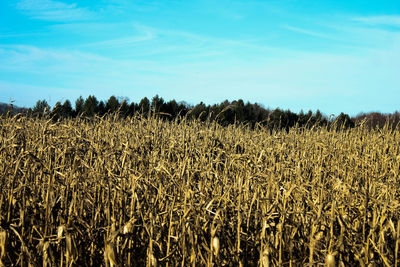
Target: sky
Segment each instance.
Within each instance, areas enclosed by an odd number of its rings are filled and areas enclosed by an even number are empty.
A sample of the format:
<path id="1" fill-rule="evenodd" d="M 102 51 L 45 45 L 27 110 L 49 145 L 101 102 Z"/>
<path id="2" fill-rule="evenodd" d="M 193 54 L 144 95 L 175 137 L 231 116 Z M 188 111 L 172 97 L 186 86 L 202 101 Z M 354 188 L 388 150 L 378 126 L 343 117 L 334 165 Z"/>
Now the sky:
<path id="1" fill-rule="evenodd" d="M 204 103 L 211 104 L 240 99 L 261 104 L 267 108 L 289 109 L 295 112 L 320 109 L 326 115 L 344 112 L 353 115 L 363 112 L 377 111 L 390 114 L 400 108 L 400 1 L 319 0 L 132 0 L 59 0 L 0 0 L 0 101 L 26 107 L 33 107 L 38 99 L 46 99 L 50 105 L 68 99 L 73 102 L 80 96 L 94 95 L 100 100 L 107 100 L 112 94 L 138 103 L 142 97 L 151 98 L 157 94 L 167 100 L 173 99 L 191 104 Z"/>

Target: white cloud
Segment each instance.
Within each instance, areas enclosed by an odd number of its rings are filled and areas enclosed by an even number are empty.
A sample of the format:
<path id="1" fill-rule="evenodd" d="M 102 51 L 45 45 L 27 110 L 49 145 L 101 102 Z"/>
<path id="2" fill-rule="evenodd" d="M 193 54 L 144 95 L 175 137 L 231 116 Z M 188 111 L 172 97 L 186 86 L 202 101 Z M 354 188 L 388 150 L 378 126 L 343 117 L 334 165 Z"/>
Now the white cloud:
<path id="1" fill-rule="evenodd" d="M 337 38 L 336 38 L 331 35 L 318 32 L 305 29 L 304 28 L 296 27 L 288 25 L 284 25 L 283 28 L 291 31 L 303 34 L 320 38 L 328 39 L 332 39 L 337 40 Z"/>
<path id="2" fill-rule="evenodd" d="M 17 3 L 16 7 L 24 13 L 33 18 L 36 19 L 52 21 L 73 21 L 84 20 L 93 17 L 93 13 L 87 9 L 78 7 L 77 4 L 67 4 L 59 1 L 47 0 L 22 0 Z"/>
<path id="3" fill-rule="evenodd" d="M 400 83 L 400 45 L 400 35 L 396 32 L 344 24 L 345 29 L 330 29 L 331 35 L 291 26 L 285 27 L 289 30 L 326 39 L 338 38 L 352 44 L 352 49 L 320 52 L 316 51 L 300 51 L 293 47 L 289 49 L 268 47 L 261 42 L 236 39 L 226 39 L 182 31 L 157 29 L 138 24 L 131 24 L 133 29 L 128 35 L 125 30 L 122 37 L 91 43 L 91 47 L 76 46 L 75 50 L 69 49 L 47 49 L 31 46 L 22 46 L 0 45 L 0 73 L 4 78 L 11 74 L 18 74 L 27 85 L 31 84 L 37 92 L 38 97 L 46 97 L 47 92 L 54 88 L 62 93 L 50 93 L 58 99 L 64 97 L 63 85 L 67 88 L 78 88 L 81 95 L 93 94 L 103 99 L 112 94 L 128 96 L 133 100 L 139 96 L 151 96 L 157 93 L 166 98 L 177 98 L 196 103 L 202 100 L 209 103 L 221 101 L 226 98 L 235 99 L 241 98 L 273 106 L 306 108 L 314 106 L 326 112 L 344 111 L 349 112 L 370 108 L 385 111 L 392 111 L 394 105 L 395 85 Z M 101 28 L 105 25 L 81 24 L 61 25 L 61 30 L 71 27 L 77 27 L 75 30 L 93 27 Z M 73 92 L 65 97 L 73 100 L 78 94 Z M 32 90 L 21 85 L 20 90 Z M 116 29 L 121 25 L 110 25 Z M 390 100 L 383 100 L 379 95 Z M 116 54 L 108 54 L 109 50 Z M 12 83 L 12 78 L 6 78 Z"/>
<path id="4" fill-rule="evenodd" d="M 116 47 L 126 46 L 146 41 L 153 39 L 153 36 L 149 34 L 145 34 L 147 35 L 129 37 L 113 39 L 109 40 L 92 43 L 90 43 L 82 45 L 82 47 L 89 46 L 102 46 L 115 48 Z"/>
<path id="5" fill-rule="evenodd" d="M 94 47 L 107 47 L 112 48 L 128 46 L 139 43 L 152 40 L 156 37 L 157 33 L 153 30 L 149 28 L 143 27 L 137 25 L 133 25 L 133 27 L 131 27 L 135 29 L 135 34 L 128 37 L 117 38 L 91 43 L 89 43 L 81 45 L 81 47 L 85 47 L 89 46 Z"/>
<path id="6" fill-rule="evenodd" d="M 42 49 L 34 46 L 22 45 L 0 45 L 0 61 L 8 64 L 0 64 L 0 71 L 15 71 L 25 73 L 29 73 L 42 74 L 56 69 L 60 71 L 64 71 L 67 73 L 72 73 L 77 72 L 82 68 L 88 67 L 83 62 L 88 62 L 97 63 L 106 61 L 106 58 L 93 54 L 76 51 Z"/>
<path id="7" fill-rule="evenodd" d="M 358 112 L 367 108 L 390 112 L 395 104 L 392 96 L 397 90 L 394 85 L 400 82 L 399 76 L 396 70 L 400 69 L 399 49 L 377 52 L 365 51 L 360 55 L 336 55 L 327 53 L 307 52 L 297 52 L 296 56 L 273 58 L 261 55 L 258 60 L 248 61 L 241 59 L 212 60 L 174 61 L 164 64 L 158 60 L 117 60 L 77 51 L 59 50 L 47 50 L 29 46 L 0 46 L 0 73 L 20 73 L 24 78 L 25 85 L 11 80 L 0 83 L 0 90 L 16 99 L 28 98 L 26 102 L 45 97 L 57 101 L 63 98 L 76 99 L 81 93 L 84 97 L 92 93 L 100 99 L 105 99 L 112 94 L 127 96 L 136 101 L 140 97 L 158 94 L 167 99 L 177 98 L 197 104 L 201 100 L 209 103 L 218 102 L 227 98 L 231 100 L 241 98 L 270 105 L 273 109 L 278 106 L 285 108 L 298 109 L 312 107 L 320 108 L 324 112 Z M 336 107 L 337 103 L 343 103 Z"/>
<path id="8" fill-rule="evenodd" d="M 380 16 L 375 16 L 357 17 L 352 19 L 355 21 L 360 22 L 371 25 L 380 25 L 393 26 L 400 27 L 400 16 L 396 15 L 384 15 Z"/>

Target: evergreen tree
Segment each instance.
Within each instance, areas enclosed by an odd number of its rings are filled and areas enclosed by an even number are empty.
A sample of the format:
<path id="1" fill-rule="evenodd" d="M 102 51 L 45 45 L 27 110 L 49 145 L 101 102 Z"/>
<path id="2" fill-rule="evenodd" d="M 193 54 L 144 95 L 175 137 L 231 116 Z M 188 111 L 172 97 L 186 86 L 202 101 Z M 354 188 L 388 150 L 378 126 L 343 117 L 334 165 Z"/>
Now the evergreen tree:
<path id="1" fill-rule="evenodd" d="M 147 115 L 150 110 L 150 102 L 148 98 L 146 97 L 145 97 L 140 101 L 139 105 L 139 109 L 142 115 Z"/>
<path id="2" fill-rule="evenodd" d="M 344 114 L 343 112 L 335 119 L 334 123 L 336 130 L 343 129 L 352 128 L 354 127 L 354 123 L 350 118 L 348 114 Z"/>
<path id="3" fill-rule="evenodd" d="M 169 118 L 171 119 L 175 118 L 178 114 L 178 105 L 176 101 L 175 100 L 171 100 L 164 104 L 164 107 L 163 112 L 164 112 L 171 115 Z"/>
<path id="4" fill-rule="evenodd" d="M 61 102 L 57 102 L 53 108 L 50 114 L 51 114 L 52 119 L 56 121 L 62 118 L 62 107 Z"/>
<path id="5" fill-rule="evenodd" d="M 129 106 L 129 114 L 130 116 L 134 116 L 137 111 L 138 113 L 139 109 L 139 105 L 133 102 L 131 102 L 131 104 Z"/>
<path id="6" fill-rule="evenodd" d="M 100 101 L 98 105 L 98 115 L 101 116 L 105 115 L 106 113 L 106 106 L 103 101 Z"/>
<path id="7" fill-rule="evenodd" d="M 111 96 L 108 100 L 106 104 L 106 112 L 111 113 L 113 113 L 117 111 L 120 105 L 120 104 L 117 98 L 113 95 L 114 96 Z"/>
<path id="8" fill-rule="evenodd" d="M 192 118 L 199 119 L 203 121 L 208 117 L 208 111 L 206 105 L 202 102 L 201 102 L 198 104 L 191 110 L 190 115 Z"/>
<path id="9" fill-rule="evenodd" d="M 68 99 L 66 100 L 65 100 L 61 108 L 62 112 L 62 116 L 68 118 L 73 116 L 73 111 L 71 103 Z"/>
<path id="10" fill-rule="evenodd" d="M 49 112 L 50 111 L 50 107 L 47 102 L 46 100 L 38 100 L 36 103 L 36 104 L 33 109 L 33 113 L 35 114 L 42 115 Z"/>
<path id="11" fill-rule="evenodd" d="M 75 113 L 77 116 L 82 114 L 83 110 L 84 102 L 84 100 L 81 95 L 75 102 Z"/>
<path id="12" fill-rule="evenodd" d="M 246 120 L 245 112 L 245 108 L 244 103 L 242 99 L 239 99 L 235 104 L 235 116 L 237 121 L 240 122 L 245 122 Z"/>
<path id="13" fill-rule="evenodd" d="M 242 99 L 232 102 L 225 100 L 219 104 L 207 105 L 202 102 L 194 106 L 192 106 L 184 102 L 177 103 L 174 99 L 166 102 L 158 94 L 154 96 L 151 101 L 145 97 L 137 104 L 133 102 L 129 104 L 129 100 L 126 98 L 111 96 L 106 102 L 97 100 L 95 96 L 91 95 L 85 100 L 80 96 L 75 102 L 75 110 L 72 109 L 71 103 L 68 99 L 62 105 L 59 101 L 50 112 L 54 119 L 66 118 L 81 114 L 90 117 L 97 114 L 102 116 L 107 112 L 112 113 L 118 111 L 121 116 L 133 116 L 137 112 L 147 116 L 151 110 L 163 118 L 172 119 L 189 114 L 189 118 L 198 118 L 203 121 L 207 119 L 215 120 L 222 125 L 228 125 L 236 122 L 248 124 L 251 128 L 258 124 L 263 125 L 272 129 L 284 129 L 289 130 L 289 128 L 295 126 L 310 128 L 316 125 L 328 125 L 330 129 L 342 129 L 352 127 L 361 123 L 369 128 L 382 127 L 388 123 L 390 127 L 395 126 L 400 122 L 400 117 L 399 113 L 389 114 L 384 114 L 376 112 L 365 114 L 360 114 L 351 119 L 348 114 L 341 113 L 334 121 L 330 120 L 318 110 L 314 114 L 311 110 L 306 113 L 301 110 L 299 114 L 286 110 L 276 109 L 272 111 L 256 103 L 252 104 L 247 101 L 246 105 Z M 46 100 L 39 100 L 34 107 L 28 114 L 36 114 L 40 116 L 45 113 L 50 111 L 50 107 Z M 0 102 L 0 114 L 3 110 L 3 107 Z"/>
<path id="14" fill-rule="evenodd" d="M 97 114 L 98 110 L 98 101 L 96 97 L 91 95 L 89 95 L 87 99 L 85 101 L 83 107 L 83 113 L 85 116 L 92 117 Z"/>
<path id="15" fill-rule="evenodd" d="M 121 116 L 126 117 L 129 115 L 129 105 L 127 101 L 125 100 L 123 100 L 120 106 L 120 107 L 119 111 Z"/>
<path id="16" fill-rule="evenodd" d="M 158 94 L 152 98 L 151 105 L 151 110 L 156 113 L 158 112 L 162 112 L 162 107 L 163 109 L 164 102 L 163 98 L 159 97 Z"/>

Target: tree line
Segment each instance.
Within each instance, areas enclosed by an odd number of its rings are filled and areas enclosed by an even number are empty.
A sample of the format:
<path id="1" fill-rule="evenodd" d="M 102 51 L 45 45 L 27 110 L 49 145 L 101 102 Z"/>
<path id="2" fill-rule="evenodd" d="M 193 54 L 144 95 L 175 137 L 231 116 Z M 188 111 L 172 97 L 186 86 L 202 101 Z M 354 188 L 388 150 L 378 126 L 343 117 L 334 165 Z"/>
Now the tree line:
<path id="1" fill-rule="evenodd" d="M 19 108 L 18 113 L 25 113 L 31 116 L 49 116 L 54 120 L 61 120 L 66 118 L 103 116 L 110 114 L 126 117 L 138 115 L 146 116 L 150 115 L 157 116 L 167 120 L 172 120 L 185 117 L 189 119 L 197 119 L 201 121 L 214 121 L 224 126 L 237 123 L 242 123 L 254 127 L 257 125 L 274 129 L 284 129 L 288 131 L 293 126 L 310 128 L 316 126 L 326 126 L 344 128 L 350 128 L 362 124 L 370 128 L 381 127 L 388 123 L 392 126 L 396 126 L 400 121 L 400 114 L 396 112 L 392 114 L 384 114 L 376 112 L 365 114 L 360 114 L 352 118 L 348 114 L 342 113 L 336 117 L 327 117 L 318 110 L 315 112 L 310 111 L 306 112 L 295 113 L 288 110 L 266 108 L 258 103 L 245 102 L 241 99 L 230 102 L 226 100 L 218 104 L 208 105 L 202 102 L 195 105 L 191 105 L 185 102 L 178 102 L 175 100 L 166 101 L 161 97 L 157 95 L 150 100 L 146 97 L 142 98 L 139 103 L 131 102 L 126 98 L 112 96 L 106 101 L 99 101 L 94 95 L 90 95 L 85 99 L 81 96 L 74 101 L 74 107 L 69 99 L 62 102 L 57 102 L 52 109 L 46 100 L 38 100 L 33 108 L 25 109 Z M 0 105 L 0 113 L 4 114 L 6 109 Z"/>

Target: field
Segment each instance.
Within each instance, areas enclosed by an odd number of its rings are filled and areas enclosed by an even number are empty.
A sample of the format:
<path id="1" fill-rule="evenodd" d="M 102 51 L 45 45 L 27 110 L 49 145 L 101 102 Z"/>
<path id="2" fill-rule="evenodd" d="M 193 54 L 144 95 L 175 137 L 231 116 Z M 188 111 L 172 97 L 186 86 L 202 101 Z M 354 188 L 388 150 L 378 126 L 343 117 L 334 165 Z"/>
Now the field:
<path id="1" fill-rule="evenodd" d="M 223 127 L 213 123 L 182 120 L 170 122 L 154 118 L 135 117 L 121 120 L 114 117 L 91 119 L 71 119 L 56 123 L 49 119 L 35 119 L 18 116 L 12 118 L 0 117 L 0 252 L 1 266 L 276 266 L 318 266 L 399 266 L 400 222 L 400 131 L 385 129 L 368 130 L 361 126 L 349 130 L 331 131 L 324 127 L 309 129 L 294 128 L 289 131 L 271 131 L 258 127 L 251 129 L 243 125 Z"/>

